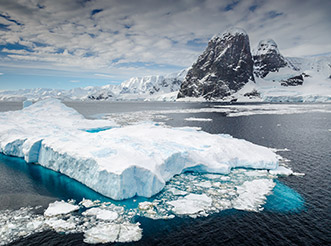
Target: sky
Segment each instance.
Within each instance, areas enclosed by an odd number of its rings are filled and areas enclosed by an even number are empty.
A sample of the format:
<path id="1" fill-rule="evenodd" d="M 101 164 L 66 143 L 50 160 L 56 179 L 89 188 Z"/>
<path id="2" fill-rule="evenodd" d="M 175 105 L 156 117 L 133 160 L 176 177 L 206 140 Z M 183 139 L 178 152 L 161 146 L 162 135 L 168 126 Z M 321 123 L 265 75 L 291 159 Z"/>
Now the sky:
<path id="1" fill-rule="evenodd" d="M 162 75 L 179 71 L 192 65 L 206 47 L 211 37 L 233 26 L 245 29 L 249 36 L 252 51 L 261 39 L 274 38 L 282 55 L 299 57 L 321 55 L 331 55 L 331 0 L 178 0 L 0 0 L 0 90 L 12 90 L 30 88 L 47 88 L 68 89 L 76 87 L 99 86 L 119 83 L 134 76 Z"/>

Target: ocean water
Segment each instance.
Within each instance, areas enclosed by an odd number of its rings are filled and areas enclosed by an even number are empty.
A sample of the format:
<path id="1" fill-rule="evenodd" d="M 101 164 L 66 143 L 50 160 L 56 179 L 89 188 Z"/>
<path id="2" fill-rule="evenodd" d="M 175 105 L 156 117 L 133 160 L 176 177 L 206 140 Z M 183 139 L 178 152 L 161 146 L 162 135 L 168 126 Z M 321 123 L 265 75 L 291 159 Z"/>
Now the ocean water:
<path id="1" fill-rule="evenodd" d="M 96 103 L 75 102 L 66 104 L 76 109 L 88 118 L 101 117 L 112 113 L 144 111 L 140 114 L 131 114 L 130 121 L 153 120 L 175 127 L 186 126 L 199 127 L 203 130 L 215 134 L 224 133 L 272 148 L 289 150 L 277 152 L 282 156 L 291 161 L 287 164 L 296 172 L 303 172 L 305 176 L 292 176 L 278 178 L 273 194 L 269 196 L 262 212 L 249 212 L 230 209 L 206 217 L 194 219 L 190 218 L 175 218 L 171 220 L 154 220 L 144 217 L 137 218 L 143 229 L 143 236 L 141 240 L 130 244 L 137 245 L 331 245 L 331 212 L 330 208 L 331 200 L 331 113 L 308 112 L 297 114 L 279 114 L 226 117 L 224 112 L 202 112 L 198 109 L 213 108 L 216 104 L 196 103 Z M 0 155 L 0 210 L 40 205 L 46 208 L 48 203 L 61 199 L 74 199 L 79 201 L 83 196 L 108 202 L 108 199 L 94 192 L 82 185 L 62 175 L 45 169 L 39 166 L 27 164 L 21 159 Z M 47 231 L 14 241 L 11 245 L 83 245 L 83 234 L 61 234 L 51 231 Z M 0 103 L 0 111 L 17 110 L 22 106 L 14 103 Z M 162 111 L 163 117 L 159 117 L 160 113 L 148 115 L 145 111 Z M 208 121 L 188 121 L 187 118 L 212 119 Z M 164 113 L 168 109 L 170 113 Z"/>

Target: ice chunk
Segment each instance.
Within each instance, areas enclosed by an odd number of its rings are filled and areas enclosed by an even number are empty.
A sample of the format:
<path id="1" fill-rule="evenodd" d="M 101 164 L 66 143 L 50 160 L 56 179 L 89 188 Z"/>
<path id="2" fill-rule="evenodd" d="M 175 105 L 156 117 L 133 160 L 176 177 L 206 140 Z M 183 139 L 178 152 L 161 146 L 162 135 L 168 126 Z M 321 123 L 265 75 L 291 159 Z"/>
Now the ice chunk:
<path id="1" fill-rule="evenodd" d="M 49 204 L 49 207 L 45 210 L 44 215 L 48 217 L 55 216 L 59 215 L 64 214 L 70 213 L 79 209 L 79 206 L 75 205 L 62 201 L 56 201 L 53 203 Z"/>
<path id="2" fill-rule="evenodd" d="M 89 208 L 99 204 L 100 201 L 96 200 L 97 201 L 92 201 L 88 199 L 83 198 L 83 199 L 79 204 L 85 207 L 85 208 Z"/>
<path id="3" fill-rule="evenodd" d="M 275 175 L 284 176 L 288 176 L 294 173 L 293 172 L 290 168 L 287 168 L 283 166 L 278 166 L 276 169 L 272 170 L 269 171 L 270 174 Z"/>
<path id="4" fill-rule="evenodd" d="M 185 121 L 201 121 L 210 122 L 213 120 L 209 118 L 199 118 L 191 117 L 189 118 L 185 118 Z"/>
<path id="5" fill-rule="evenodd" d="M 117 219 L 118 218 L 118 214 L 116 212 L 105 209 L 99 208 L 91 208 L 84 212 L 83 211 L 83 215 L 88 216 L 96 216 L 97 219 L 102 220 L 113 221 Z"/>
<path id="6" fill-rule="evenodd" d="M 205 194 L 200 194 L 202 195 L 196 194 L 190 194 L 186 196 L 177 200 L 168 202 L 166 202 L 175 208 L 172 209 L 174 213 L 181 215 L 188 215 L 195 214 L 209 208 L 210 207 L 212 203 L 212 199 Z"/>
<path id="7" fill-rule="evenodd" d="M 169 191 L 170 192 L 174 195 L 176 196 L 179 195 L 185 195 L 188 193 L 185 191 L 179 190 L 175 188 L 170 188 Z"/>
<path id="8" fill-rule="evenodd" d="M 94 244 L 99 243 L 122 242 L 129 242 L 136 241 L 140 240 L 142 236 L 142 231 L 140 227 L 139 229 L 139 224 L 131 224 L 127 223 L 123 224 L 116 224 L 113 223 L 109 224 L 100 224 L 86 231 L 84 235 L 84 242 Z"/>
<path id="9" fill-rule="evenodd" d="M 76 227 L 75 223 L 64 221 L 66 220 L 54 218 L 51 218 L 45 221 L 45 223 L 50 227 L 56 231 L 59 232 L 64 232 L 75 228 Z"/>
<path id="10" fill-rule="evenodd" d="M 271 192 L 275 185 L 275 181 L 274 183 L 273 180 L 269 179 L 260 179 L 256 180 L 250 181 L 245 181 L 242 185 L 237 187 L 237 189 L 238 197 L 232 201 L 233 207 L 236 209 L 240 210 L 255 211 L 259 211 L 263 209 L 262 205 L 264 204 L 266 200 L 266 196 Z"/>

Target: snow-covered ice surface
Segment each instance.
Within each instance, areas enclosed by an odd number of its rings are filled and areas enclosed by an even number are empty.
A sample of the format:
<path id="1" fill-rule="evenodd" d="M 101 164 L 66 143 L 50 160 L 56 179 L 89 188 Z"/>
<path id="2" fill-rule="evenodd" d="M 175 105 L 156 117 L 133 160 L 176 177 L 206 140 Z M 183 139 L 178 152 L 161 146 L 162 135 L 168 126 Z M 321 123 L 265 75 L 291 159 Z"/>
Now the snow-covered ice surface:
<path id="1" fill-rule="evenodd" d="M 96 191 L 108 197 L 119 200 L 129 198 L 135 195 L 149 197 L 161 191 L 167 181 L 175 175 L 187 171 L 222 173 L 227 174 L 234 168 L 241 167 L 263 169 L 275 169 L 278 165 L 278 156 L 268 148 L 256 145 L 244 140 L 236 139 L 228 135 L 215 135 L 189 128 L 173 128 L 165 127 L 152 123 L 148 123 L 119 127 L 114 122 L 103 120 L 88 120 L 72 109 L 67 107 L 58 100 L 53 99 L 38 102 L 20 111 L 1 113 L 0 118 L 0 151 L 7 155 L 22 157 L 28 162 L 38 163 L 43 166 L 66 175 L 82 183 Z M 112 129 L 92 133 L 85 130 L 97 127 L 108 127 Z"/>

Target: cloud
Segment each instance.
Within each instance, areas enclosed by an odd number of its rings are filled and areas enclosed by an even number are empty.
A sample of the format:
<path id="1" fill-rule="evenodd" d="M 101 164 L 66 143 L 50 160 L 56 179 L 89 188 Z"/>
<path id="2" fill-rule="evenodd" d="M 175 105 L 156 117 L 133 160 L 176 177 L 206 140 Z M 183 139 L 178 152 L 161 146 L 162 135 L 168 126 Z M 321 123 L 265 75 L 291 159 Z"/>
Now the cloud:
<path id="1" fill-rule="evenodd" d="M 93 74 L 96 76 L 108 78 L 113 78 L 114 76 L 113 75 L 103 74 Z"/>
<path id="2" fill-rule="evenodd" d="M 2 75 L 4 75 L 4 73 L 0 73 L 0 77 Z"/>
<path id="3" fill-rule="evenodd" d="M 244 28 L 250 36 L 252 48 L 262 39 L 273 38 L 284 55 L 297 56 L 304 56 L 330 52 L 331 2 L 320 0 L 313 1 L 303 0 L 280 1 L 264 0 L 240 0 L 231 1 L 207 0 L 203 1 L 197 0 L 188 1 L 184 0 L 153 1 L 149 0 L 136 1 L 132 0 L 125 1 L 115 0 L 82 1 L 50 0 L 37 1 L 24 0 L 2 0 L 0 14 L 0 66 L 27 66 L 60 70 L 89 71 L 96 76 L 114 78 L 120 76 L 127 77 L 170 72 L 192 65 L 214 34 L 221 32 L 230 26 L 238 26 Z M 148 64 L 156 64 L 159 66 L 148 66 Z"/>
<path id="4" fill-rule="evenodd" d="M 71 80 L 68 82 L 75 83 L 79 83 L 81 81 L 77 80 Z"/>

